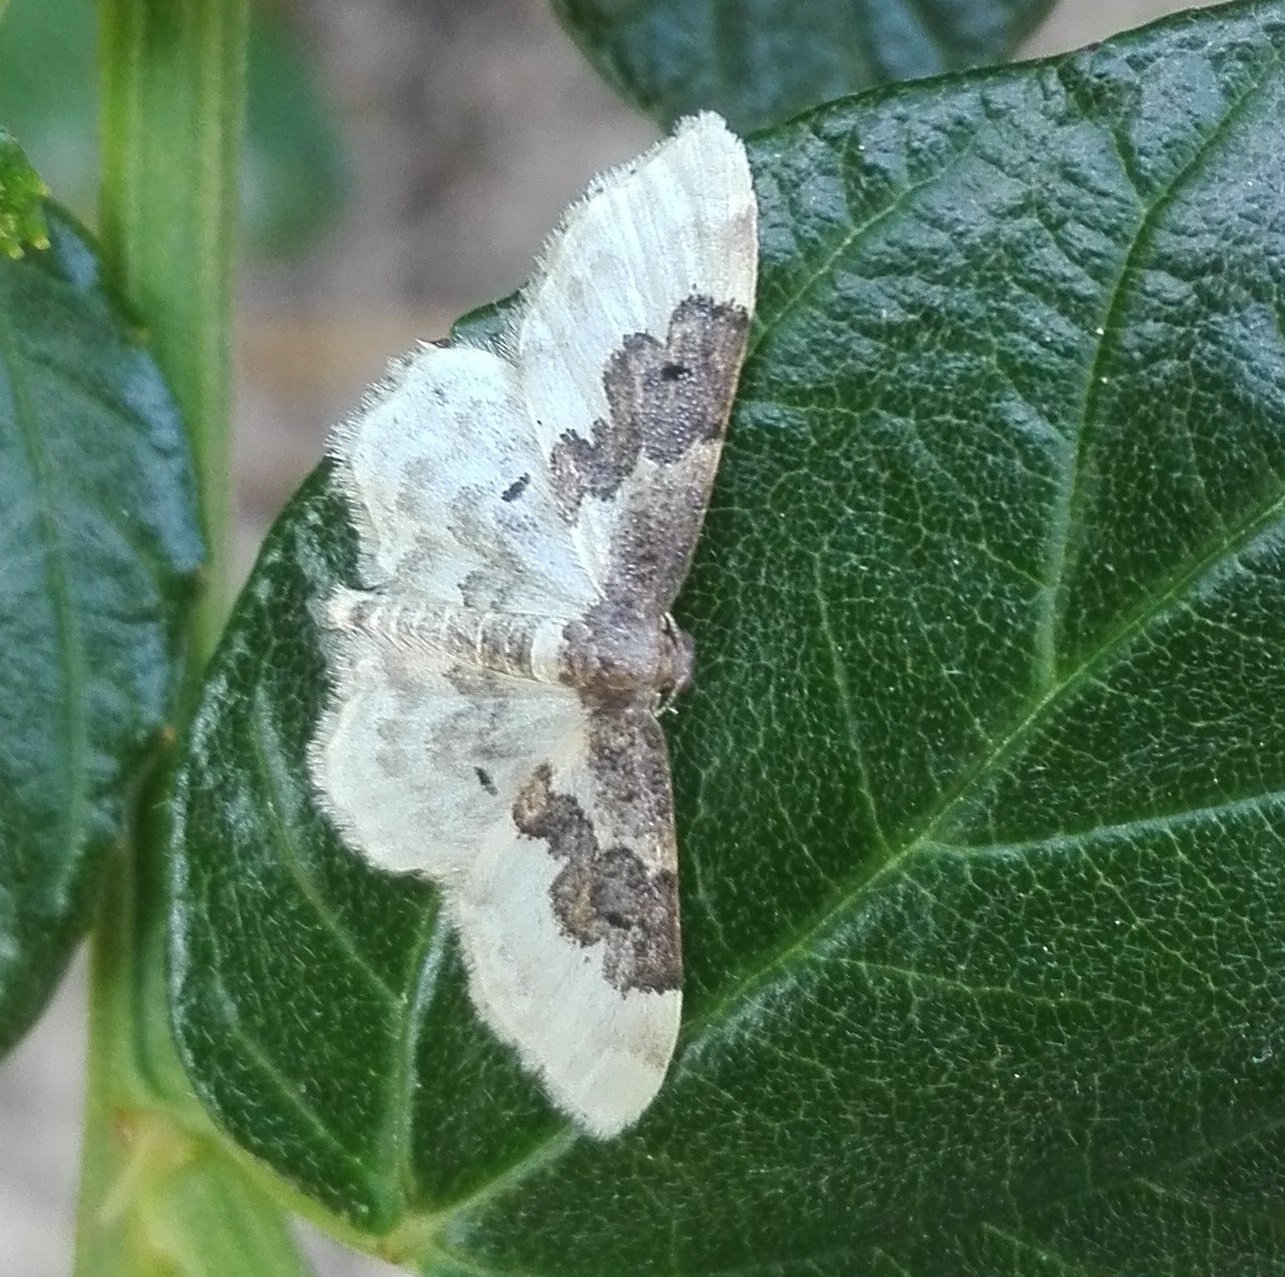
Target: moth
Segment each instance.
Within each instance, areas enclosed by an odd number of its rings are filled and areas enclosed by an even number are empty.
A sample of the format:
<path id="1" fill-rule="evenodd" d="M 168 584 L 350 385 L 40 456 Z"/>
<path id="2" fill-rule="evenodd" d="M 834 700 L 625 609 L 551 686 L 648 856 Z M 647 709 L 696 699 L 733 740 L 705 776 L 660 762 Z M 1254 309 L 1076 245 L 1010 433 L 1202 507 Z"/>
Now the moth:
<path id="1" fill-rule="evenodd" d="M 756 205 L 745 148 L 716 114 L 695 115 L 635 162 L 597 177 L 552 235 L 503 338 L 489 349 L 459 342 L 424 347 L 401 360 L 331 443 L 336 474 L 358 536 L 360 589 L 338 588 L 322 605 L 332 691 L 309 754 L 318 799 L 347 843 L 377 868 L 432 879 L 467 963 L 469 995 L 480 1017 L 518 1056 L 556 1105 L 594 1136 L 611 1137 L 635 1121 L 660 1089 L 679 1031 L 682 980 L 677 853 L 669 759 L 657 716 L 693 678 L 693 643 L 669 615 L 700 533 L 743 360 L 758 271 Z"/>

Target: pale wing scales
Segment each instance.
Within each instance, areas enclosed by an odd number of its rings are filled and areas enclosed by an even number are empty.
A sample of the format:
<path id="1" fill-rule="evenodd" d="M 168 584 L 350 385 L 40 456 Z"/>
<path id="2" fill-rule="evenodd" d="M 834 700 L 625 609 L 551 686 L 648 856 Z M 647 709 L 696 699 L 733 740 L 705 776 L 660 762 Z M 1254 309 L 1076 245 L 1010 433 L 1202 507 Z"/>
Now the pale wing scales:
<path id="1" fill-rule="evenodd" d="M 409 355 L 354 419 L 337 432 L 333 450 L 358 531 L 363 583 L 448 606 L 573 615 L 597 596 L 570 535 L 557 515 L 545 455 L 532 427 L 512 364 L 495 354 L 474 348 L 427 346 Z"/>
<path id="2" fill-rule="evenodd" d="M 483 1019 L 517 1051 L 559 1105 L 597 1136 L 612 1136 L 635 1121 L 659 1090 L 673 1051 L 681 1018 L 681 975 L 675 839 L 665 743 L 657 723 L 645 710 L 583 715 L 572 752 L 538 768 L 517 800 L 512 821 L 496 830 L 463 883 L 447 895 L 470 971 L 469 991 Z M 631 748 L 607 777 L 593 760 L 604 734 Z"/>
<path id="3" fill-rule="evenodd" d="M 427 666 L 422 648 L 411 652 L 366 632 L 340 631 L 335 705 L 322 721 L 313 752 L 313 773 L 330 814 L 345 837 L 373 864 L 387 871 L 423 873 L 438 885 L 467 962 L 470 995 L 482 1018 L 520 1057 L 562 1108 L 599 1136 L 613 1135 L 635 1121 L 661 1086 L 676 1040 L 681 1014 L 676 848 L 665 744 L 658 725 L 645 710 L 592 715 L 564 688 L 500 678 L 491 690 L 463 697 L 449 672 Z M 594 760 L 609 737 L 624 752 L 607 775 Z"/>
<path id="4" fill-rule="evenodd" d="M 532 758 L 558 758 L 575 749 L 582 716 L 578 702 L 564 689 L 521 679 L 495 678 L 489 692 L 475 690 L 465 695 L 447 663 L 422 647 L 409 648 L 359 630 L 332 632 L 335 687 L 331 707 L 323 717 L 311 752 L 312 773 L 324 806 L 343 835 L 373 865 L 390 872 L 421 872 L 443 887 L 465 875 L 497 824 L 510 823 L 514 799 L 532 771 Z"/>
<path id="5" fill-rule="evenodd" d="M 682 1017 L 680 991 L 621 993 L 604 980 L 598 954 L 567 940 L 549 906 L 549 893 L 559 868 L 543 848 L 525 843 L 514 835 L 500 839 L 475 863 L 468 892 L 448 891 L 448 901 L 470 972 L 469 991 L 480 1015 L 500 1039 L 516 1049 L 525 1067 L 537 1076 L 558 1106 L 599 1137 L 614 1135 L 634 1122 L 651 1102 L 664 1079 Z"/>
<path id="6" fill-rule="evenodd" d="M 757 261 L 757 211 L 745 148 L 718 117 L 706 113 L 681 123 L 676 133 L 633 164 L 600 178 L 551 239 L 539 271 L 527 291 L 515 341 L 523 391 L 548 455 L 555 495 L 594 578 L 607 593 L 628 589 L 649 612 L 666 611 L 686 574 L 707 504 L 753 311 Z M 621 564 L 643 565 L 622 581 Z"/>

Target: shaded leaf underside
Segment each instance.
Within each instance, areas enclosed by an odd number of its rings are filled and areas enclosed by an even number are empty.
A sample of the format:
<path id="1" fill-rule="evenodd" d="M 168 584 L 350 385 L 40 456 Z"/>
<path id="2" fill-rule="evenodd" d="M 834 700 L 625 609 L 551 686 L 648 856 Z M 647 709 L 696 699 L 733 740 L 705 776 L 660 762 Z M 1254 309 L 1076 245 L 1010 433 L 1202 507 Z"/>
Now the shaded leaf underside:
<path id="1" fill-rule="evenodd" d="M 742 133 L 779 123 L 811 106 L 872 87 L 1003 60 L 1049 11 L 1050 0 L 820 0 L 578 0 L 552 0 L 565 27 L 606 80 L 643 111 L 667 123 L 699 109 L 717 109 Z"/>
<path id="2" fill-rule="evenodd" d="M 277 524 L 215 664 L 179 791 L 174 916 L 176 1025 L 193 1082 L 232 1134 L 318 1201 L 373 1232 L 394 1229 L 433 1273 L 935 1274 L 1275 1272 L 1285 1260 L 1276 1205 L 1285 1186 L 1284 906 L 1285 640 L 1285 181 L 1277 153 L 1285 119 L 1285 6 L 1245 4 L 1180 18 L 1067 59 L 894 90 L 822 110 L 758 141 L 752 153 L 764 225 L 758 320 L 708 528 L 679 616 L 699 644 L 699 679 L 671 729 L 680 820 L 688 993 L 680 1055 L 659 1100 L 634 1132 L 605 1145 L 569 1133 L 470 1014 L 452 941 L 435 925 L 432 891 L 376 876 L 341 849 L 311 806 L 303 758 L 324 688 L 308 603 L 353 573 L 352 539 L 322 469 Z"/>

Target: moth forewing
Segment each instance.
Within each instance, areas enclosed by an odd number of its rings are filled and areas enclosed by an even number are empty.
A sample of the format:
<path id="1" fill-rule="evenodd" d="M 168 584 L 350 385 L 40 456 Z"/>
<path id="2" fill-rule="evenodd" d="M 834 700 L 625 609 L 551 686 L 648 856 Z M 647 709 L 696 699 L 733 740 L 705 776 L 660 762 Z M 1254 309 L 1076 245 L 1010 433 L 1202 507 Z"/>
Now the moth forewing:
<path id="1" fill-rule="evenodd" d="M 347 842 L 377 868 L 425 875 L 437 885 L 467 963 L 472 1004 L 563 1111 L 595 1136 L 613 1136 L 636 1120 L 660 1088 L 676 1041 L 682 1005 L 676 846 L 668 753 L 655 715 L 688 680 L 692 645 L 666 614 L 687 572 L 709 498 L 752 315 L 757 261 L 756 209 L 745 149 L 716 115 L 701 114 L 633 163 L 597 178 L 550 239 L 508 336 L 494 351 L 441 345 L 416 351 L 334 438 L 337 471 L 359 539 L 361 580 L 337 590 L 319 611 L 328 627 L 332 694 L 309 753 L 318 799 Z"/>
<path id="2" fill-rule="evenodd" d="M 588 569 L 606 591 L 657 553 L 670 551 L 645 584 L 661 614 L 670 606 L 684 577 L 703 521 L 742 362 L 754 300 L 757 270 L 757 208 L 744 147 L 717 115 L 705 113 L 680 122 L 673 136 L 636 161 L 597 178 L 584 200 L 572 207 L 547 246 L 517 322 L 517 365 L 531 414 L 547 433 L 555 496 L 577 530 Z"/>

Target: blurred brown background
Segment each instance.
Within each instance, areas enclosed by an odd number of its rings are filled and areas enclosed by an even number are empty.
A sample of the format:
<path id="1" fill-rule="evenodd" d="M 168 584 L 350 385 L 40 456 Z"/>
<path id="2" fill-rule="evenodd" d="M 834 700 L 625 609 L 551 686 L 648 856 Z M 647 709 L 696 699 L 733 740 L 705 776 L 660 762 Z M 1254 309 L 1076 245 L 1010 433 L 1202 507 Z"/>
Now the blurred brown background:
<path id="1" fill-rule="evenodd" d="M 294 5 L 346 134 L 355 188 L 342 220 L 306 258 L 289 264 L 250 262 L 242 274 L 236 423 L 237 573 L 248 572 L 257 544 L 286 497 L 318 459 L 329 424 L 352 407 L 389 357 L 421 338 L 441 337 L 454 317 L 519 285 L 546 232 L 592 173 L 641 149 L 656 133 L 603 86 L 560 30 L 544 0 L 300 0 Z M 78 965 L 45 1019 L 0 1070 L 0 1277 L 59 1277 L 70 1272 L 83 1064 L 83 968 Z M 1072 48 L 1185 6 L 1172 0 L 1064 0 L 1024 53 L 1033 56 Z M 396 1271 L 308 1238 L 324 1277 L 362 1277 Z"/>

